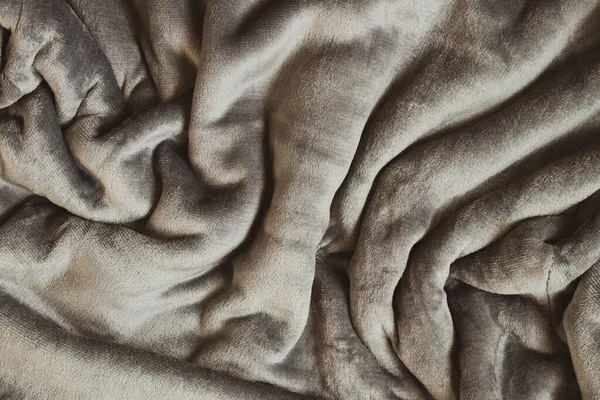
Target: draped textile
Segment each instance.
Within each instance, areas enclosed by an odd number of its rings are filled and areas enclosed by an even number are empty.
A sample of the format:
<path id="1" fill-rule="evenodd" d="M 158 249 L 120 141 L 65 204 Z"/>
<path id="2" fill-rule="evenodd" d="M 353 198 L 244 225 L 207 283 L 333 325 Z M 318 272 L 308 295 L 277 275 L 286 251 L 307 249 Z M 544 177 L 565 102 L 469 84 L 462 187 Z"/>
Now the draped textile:
<path id="1" fill-rule="evenodd" d="M 598 399 L 600 394 L 600 1 L 582 0 L 0 0 L 0 398 L 5 399 Z"/>

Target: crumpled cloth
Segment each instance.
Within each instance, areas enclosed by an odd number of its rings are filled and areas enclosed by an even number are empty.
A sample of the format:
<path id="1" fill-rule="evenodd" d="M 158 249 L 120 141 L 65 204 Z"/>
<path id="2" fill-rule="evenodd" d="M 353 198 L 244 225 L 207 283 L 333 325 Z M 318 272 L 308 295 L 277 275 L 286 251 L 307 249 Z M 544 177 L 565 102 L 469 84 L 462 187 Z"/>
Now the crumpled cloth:
<path id="1" fill-rule="evenodd" d="M 600 1 L 583 0 L 1 0 L 0 11 L 0 398 L 5 399 L 554 399 L 600 399 Z"/>

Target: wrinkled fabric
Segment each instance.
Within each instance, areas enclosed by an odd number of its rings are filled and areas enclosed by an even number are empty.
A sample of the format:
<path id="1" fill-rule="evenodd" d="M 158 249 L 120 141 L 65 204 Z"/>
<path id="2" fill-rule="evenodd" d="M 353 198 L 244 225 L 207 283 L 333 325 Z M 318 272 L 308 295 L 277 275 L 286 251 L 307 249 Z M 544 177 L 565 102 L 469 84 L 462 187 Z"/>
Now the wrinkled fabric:
<path id="1" fill-rule="evenodd" d="M 0 399 L 600 399 L 600 23 L 600 2 L 593 0 L 355 0 L 0 0 Z"/>

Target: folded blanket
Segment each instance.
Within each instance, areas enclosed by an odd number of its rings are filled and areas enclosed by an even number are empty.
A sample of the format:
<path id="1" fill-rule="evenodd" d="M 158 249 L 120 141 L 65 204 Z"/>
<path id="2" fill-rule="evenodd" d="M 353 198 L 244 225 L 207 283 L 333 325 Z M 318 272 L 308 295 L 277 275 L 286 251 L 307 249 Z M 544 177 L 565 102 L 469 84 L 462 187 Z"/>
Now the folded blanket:
<path id="1" fill-rule="evenodd" d="M 532 399 L 600 399 L 600 1 L 586 0 L 0 0 L 0 398 L 5 399 Z"/>

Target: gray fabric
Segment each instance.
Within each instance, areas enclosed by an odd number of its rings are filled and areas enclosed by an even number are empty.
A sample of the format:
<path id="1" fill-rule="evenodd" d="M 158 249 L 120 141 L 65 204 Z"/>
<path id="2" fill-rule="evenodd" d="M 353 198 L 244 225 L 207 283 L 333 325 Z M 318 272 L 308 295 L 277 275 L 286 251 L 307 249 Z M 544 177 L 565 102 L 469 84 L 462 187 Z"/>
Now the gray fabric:
<path id="1" fill-rule="evenodd" d="M 526 399 L 598 399 L 600 393 L 600 2 L 584 0 L 214 0 L 1 0 L 0 17 L 0 398 L 5 399 Z"/>

